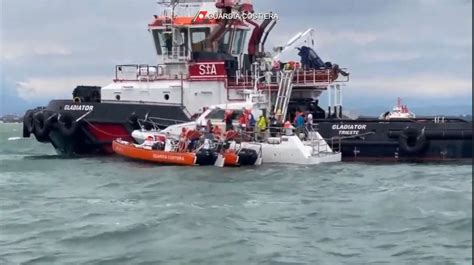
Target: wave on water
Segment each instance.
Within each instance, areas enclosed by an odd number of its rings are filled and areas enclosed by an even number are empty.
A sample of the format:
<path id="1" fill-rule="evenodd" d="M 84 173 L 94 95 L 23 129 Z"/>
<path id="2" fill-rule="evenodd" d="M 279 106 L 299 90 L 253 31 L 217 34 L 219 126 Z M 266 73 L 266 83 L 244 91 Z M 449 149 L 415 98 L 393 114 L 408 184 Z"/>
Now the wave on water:
<path id="1" fill-rule="evenodd" d="M 25 139 L 22 137 L 10 137 L 6 140 L 10 141 L 14 141 L 21 140 Z"/>
<path id="2" fill-rule="evenodd" d="M 0 264 L 291 264 L 472 264 L 472 165 L 450 164 L 446 165 L 422 164 L 376 165 L 360 163 L 337 163 L 329 165 L 312 166 L 265 165 L 253 168 L 178 167 L 144 164 L 113 157 L 81 157 L 67 158 L 57 155 L 51 145 L 38 143 L 34 138 L 20 140 L 14 126 L 0 124 L 0 250 Z"/>

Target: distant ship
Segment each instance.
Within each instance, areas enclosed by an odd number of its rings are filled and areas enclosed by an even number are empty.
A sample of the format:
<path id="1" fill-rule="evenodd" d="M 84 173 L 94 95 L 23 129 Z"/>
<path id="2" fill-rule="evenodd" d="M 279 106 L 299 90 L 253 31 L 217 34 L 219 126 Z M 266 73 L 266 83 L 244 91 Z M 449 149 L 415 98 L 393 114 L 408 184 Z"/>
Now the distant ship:
<path id="1" fill-rule="evenodd" d="M 276 104 L 268 108 L 290 121 L 296 111 L 313 114 L 314 122 L 322 136 L 336 148 L 340 149 L 344 160 L 390 160 L 394 161 L 421 160 L 472 159 L 472 123 L 461 119 L 437 117 L 423 118 L 412 116 L 403 109 L 396 109 L 379 118 L 346 119 L 342 114 L 342 88 L 349 80 L 349 72 L 335 64 L 321 60 L 314 50 L 313 29 L 299 33 L 286 44 L 274 49 L 273 55 L 265 49 L 265 43 L 277 20 L 275 16 L 269 15 L 262 20 L 256 20 L 249 16 L 242 16 L 231 19 L 215 19 L 222 16 L 206 17 L 206 14 L 246 14 L 255 13 L 250 0 L 201 0 L 187 1 L 170 0 L 159 2 L 162 14 L 154 17 L 148 27 L 153 39 L 160 64 L 155 65 L 127 64 L 115 66 L 115 77 L 112 83 L 104 87 L 92 86 L 79 86 L 74 89 L 72 99 L 53 100 L 46 106 L 27 111 L 24 117 L 23 136 L 28 138 L 32 133 L 38 141 L 52 144 L 59 154 L 112 154 L 112 141 L 118 138 L 132 142 L 131 132 L 147 123 L 139 123 L 149 117 L 159 117 L 160 128 L 191 120 L 203 112 L 207 106 L 243 100 L 245 90 L 257 88 Z M 283 55 L 296 47 L 299 51 L 299 57 L 292 61 L 282 61 Z M 328 93 L 330 105 L 326 111 L 319 104 L 320 94 Z M 291 74 L 284 74 L 283 69 L 292 69 Z M 217 118 L 225 116 L 223 112 L 215 114 Z"/>

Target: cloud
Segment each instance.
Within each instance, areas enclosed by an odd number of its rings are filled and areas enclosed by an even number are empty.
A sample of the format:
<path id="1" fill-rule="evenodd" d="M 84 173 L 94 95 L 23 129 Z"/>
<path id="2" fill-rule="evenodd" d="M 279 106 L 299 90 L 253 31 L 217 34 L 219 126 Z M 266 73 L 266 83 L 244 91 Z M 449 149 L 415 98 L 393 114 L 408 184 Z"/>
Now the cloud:
<path id="1" fill-rule="evenodd" d="M 390 96 L 402 96 L 409 95 L 413 97 L 428 98 L 459 97 L 464 97 L 467 95 L 472 94 L 472 84 L 471 79 L 449 76 L 443 76 L 431 74 L 420 74 L 406 77 L 383 77 L 365 78 L 353 79 L 350 84 L 358 93 L 373 96 L 381 96 L 385 97 Z"/>
<path id="2" fill-rule="evenodd" d="M 95 85 L 102 86 L 111 82 L 110 77 L 98 76 L 77 76 L 75 77 L 51 77 L 43 78 L 39 77 L 35 78 L 31 78 L 21 81 L 16 84 L 16 88 L 19 98 L 26 100 L 32 100 L 56 98 L 70 98 L 74 87 L 81 85 Z"/>
<path id="3" fill-rule="evenodd" d="M 254 2 L 257 12 L 273 11 L 278 13 L 280 20 L 268 39 L 266 50 L 285 43 L 298 32 L 310 27 L 315 28 L 316 51 L 324 61 L 331 61 L 349 69 L 352 74 L 351 82 L 346 86 L 351 91 L 364 91 L 365 98 L 375 93 L 370 102 L 378 102 L 383 95 L 417 96 L 421 100 L 429 96 L 432 101 L 444 102 L 446 94 L 455 94 L 461 100 L 471 96 L 472 44 L 472 0 L 407 0 L 391 1 L 369 0 L 319 0 L 299 0 L 289 5 L 287 1 L 259 0 Z M 34 0 L 10 1 L 2 1 L 1 29 L 2 33 L 0 58 L 2 69 L 1 78 L 11 80 L 9 86 L 23 98 L 41 97 L 45 100 L 54 97 L 70 97 L 73 88 L 84 82 L 101 85 L 109 82 L 111 78 L 105 78 L 102 84 L 103 76 L 113 76 L 114 64 L 135 63 L 157 64 L 157 58 L 146 25 L 157 11 L 156 1 L 102 0 L 65 1 L 61 0 Z M 294 49 L 291 60 L 298 59 Z M 0 89 L 6 88 L 4 83 Z"/>
<path id="4" fill-rule="evenodd" d="M 17 59 L 22 57 L 41 56 L 56 55 L 60 55 L 64 56 L 69 55 L 73 52 L 68 47 L 57 43 L 49 42 L 19 42 L 6 42 L 2 41 L 2 54 L 1 56 L 3 60 L 12 60 Z"/>
<path id="5" fill-rule="evenodd" d="M 418 59 L 422 58 L 421 57 L 420 53 L 411 51 L 368 51 L 370 52 L 365 52 L 362 56 L 362 57 L 365 62 L 391 62 L 398 61 L 396 62 L 409 61 Z"/>
<path id="6" fill-rule="evenodd" d="M 330 46 L 338 42 L 347 42 L 361 46 L 365 46 L 376 41 L 378 38 L 377 34 L 372 32 L 356 31 L 349 31 L 345 30 L 341 31 L 340 30 L 336 31 L 330 31 L 320 30 L 316 32 L 316 37 L 318 40 L 318 45 L 325 46 Z"/>

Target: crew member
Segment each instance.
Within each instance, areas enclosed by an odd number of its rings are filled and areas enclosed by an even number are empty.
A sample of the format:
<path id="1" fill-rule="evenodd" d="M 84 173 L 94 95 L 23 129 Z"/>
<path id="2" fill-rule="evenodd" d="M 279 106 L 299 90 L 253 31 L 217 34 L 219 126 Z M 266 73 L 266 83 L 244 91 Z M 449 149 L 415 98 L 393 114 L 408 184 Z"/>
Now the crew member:
<path id="1" fill-rule="evenodd" d="M 210 119 L 207 120 L 206 128 L 206 132 L 208 133 L 212 133 L 213 127 L 213 125 Z"/>
<path id="2" fill-rule="evenodd" d="M 185 150 L 186 148 L 187 136 L 186 138 L 188 131 L 187 133 L 187 129 L 183 127 L 181 131 L 181 132 L 179 140 L 178 148 L 178 152 L 181 152 Z"/>
<path id="3" fill-rule="evenodd" d="M 261 140 L 265 139 L 265 137 L 264 137 L 267 130 L 267 120 L 263 113 L 260 115 L 258 120 L 257 122 L 257 126 L 260 138 Z"/>
<path id="4" fill-rule="evenodd" d="M 273 111 L 270 115 L 269 120 L 269 126 L 270 137 L 276 137 L 277 130 L 278 126 L 277 125 L 277 121 L 275 117 L 274 112 Z"/>
<path id="5" fill-rule="evenodd" d="M 155 145 L 154 137 L 150 135 L 149 135 L 141 145 L 141 146 L 146 147 L 153 147 L 154 143 Z"/>
<path id="6" fill-rule="evenodd" d="M 253 132 L 255 127 L 256 121 L 251 110 L 247 110 L 247 130 L 251 132 Z"/>
<path id="7" fill-rule="evenodd" d="M 306 117 L 306 121 L 307 127 L 308 129 L 312 129 L 313 123 L 313 116 L 311 112 L 308 112 L 307 116 Z"/>
<path id="8" fill-rule="evenodd" d="M 226 110 L 224 118 L 225 125 L 226 127 L 225 126 L 225 131 L 228 131 L 233 130 L 232 118 L 232 114 L 233 114 L 232 110 Z"/>
<path id="9" fill-rule="evenodd" d="M 285 133 L 288 137 L 289 136 L 293 135 L 293 126 L 292 126 L 290 121 L 286 121 L 284 124 L 283 128 L 285 129 Z"/>
<path id="10" fill-rule="evenodd" d="M 221 138 L 222 134 L 222 132 L 219 126 L 217 125 L 215 126 L 214 127 L 212 133 L 213 133 L 215 138 L 219 140 Z"/>
<path id="11" fill-rule="evenodd" d="M 240 129 L 243 131 L 245 131 L 247 124 L 247 116 L 245 112 L 245 111 L 240 115 L 239 120 Z"/>
<path id="12" fill-rule="evenodd" d="M 299 112 L 297 118 L 296 116 L 296 121 L 295 123 L 297 130 L 298 135 L 299 133 L 303 132 L 304 124 L 305 126 L 305 121 L 303 115 L 300 113 Z"/>

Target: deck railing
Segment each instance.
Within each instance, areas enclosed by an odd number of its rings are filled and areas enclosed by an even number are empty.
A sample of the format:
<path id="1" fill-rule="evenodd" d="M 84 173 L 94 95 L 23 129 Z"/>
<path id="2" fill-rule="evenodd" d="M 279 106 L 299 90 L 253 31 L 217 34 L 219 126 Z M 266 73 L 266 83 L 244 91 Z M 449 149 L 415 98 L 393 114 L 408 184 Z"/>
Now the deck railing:
<path id="1" fill-rule="evenodd" d="M 176 80 L 188 78 L 184 75 L 173 75 L 165 74 L 165 65 L 163 64 L 156 65 L 138 64 L 125 64 L 123 65 L 116 65 L 115 70 L 115 77 L 114 81 L 151 81 L 167 79 L 172 79 Z"/>
<path id="2" fill-rule="evenodd" d="M 349 76 L 344 76 L 334 69 L 303 69 L 299 68 L 301 69 L 296 69 L 293 78 L 293 87 L 325 87 L 333 83 L 340 83 L 349 81 Z M 228 84 L 232 87 L 249 87 L 253 86 L 254 82 L 254 76 L 246 74 L 241 74 L 237 72 L 234 78 L 230 79 Z M 266 87 L 268 86 L 277 88 L 281 80 L 281 73 L 278 71 L 271 76 L 267 83 L 260 83 L 260 88 Z M 346 69 L 340 69 L 344 71 Z"/>

